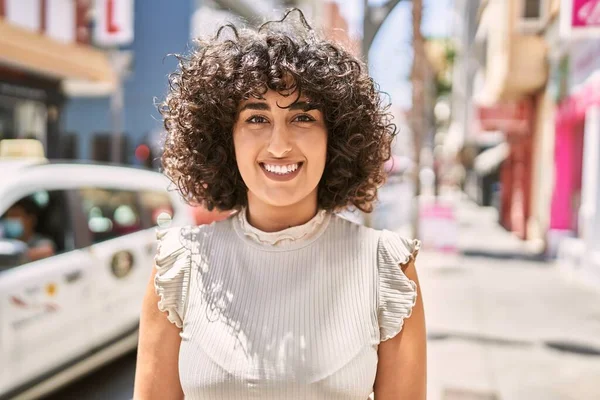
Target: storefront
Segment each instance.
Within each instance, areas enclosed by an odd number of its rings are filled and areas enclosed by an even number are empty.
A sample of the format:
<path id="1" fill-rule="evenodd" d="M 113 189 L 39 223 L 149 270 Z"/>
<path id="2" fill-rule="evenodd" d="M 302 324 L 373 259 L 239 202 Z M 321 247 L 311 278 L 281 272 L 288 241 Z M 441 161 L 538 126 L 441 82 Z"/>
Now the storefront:
<path id="1" fill-rule="evenodd" d="M 532 126 L 532 99 L 526 99 L 521 101 L 511 102 L 505 102 L 498 105 L 486 107 L 478 105 L 477 112 L 477 117 L 483 133 L 497 131 L 504 134 L 504 141 L 493 148 L 487 151 L 487 155 L 494 158 L 499 174 L 500 194 L 499 205 L 500 223 L 507 229 L 514 232 L 522 239 L 527 238 L 527 222 L 530 213 L 533 133 Z M 486 152 L 477 157 L 485 157 Z M 488 164 L 493 165 L 492 159 Z"/>
<path id="2" fill-rule="evenodd" d="M 587 281 L 594 281 L 600 284 L 600 197 L 600 185 L 598 181 L 600 177 L 600 43 L 595 39 L 575 44 L 570 47 L 569 95 L 560 103 L 556 117 L 555 172 L 555 185 L 552 201 L 551 228 L 549 235 L 562 264 L 570 265 L 571 269 Z"/>
<path id="3" fill-rule="evenodd" d="M 562 58 L 561 79 L 556 91 L 559 95 L 555 123 L 555 138 L 554 189 L 552 200 L 550 227 L 548 238 L 550 254 L 558 256 L 558 265 L 572 276 L 579 278 L 588 283 L 600 284 L 600 186 L 600 94 L 600 21 L 597 17 L 600 4 L 596 1 L 565 0 L 561 3 L 560 16 L 560 33 L 564 54 Z"/>
<path id="4" fill-rule="evenodd" d="M 36 138 L 44 144 L 46 153 L 49 157 L 57 157 L 61 155 L 62 108 L 65 100 L 63 87 L 67 81 L 86 82 L 100 82 L 110 85 L 114 84 L 114 75 L 107 56 L 102 52 L 88 45 L 85 15 L 89 8 L 82 2 L 50 2 L 52 8 L 48 9 L 45 2 L 25 2 L 0 0 L 0 140 L 14 138 Z"/>
<path id="5" fill-rule="evenodd" d="M 523 239 L 529 239 L 529 221 L 531 214 L 535 134 L 538 130 L 536 124 L 541 92 L 546 84 L 548 76 L 548 48 L 544 39 L 538 31 L 546 27 L 548 19 L 537 21 L 536 29 L 526 29 L 530 21 L 522 1 L 514 0 L 483 2 L 480 11 L 480 25 L 476 36 L 477 54 L 482 66 L 475 80 L 474 99 L 477 120 L 481 126 L 480 132 L 500 131 L 504 136 L 504 142 L 482 154 L 478 157 L 489 155 L 490 160 L 495 156 L 499 174 L 499 205 L 500 222 L 504 227 Z M 550 2 L 539 3 L 540 13 L 547 16 L 551 16 Z M 492 162 L 485 162 L 487 166 Z"/>
<path id="6" fill-rule="evenodd" d="M 597 179 L 585 178 L 599 169 L 595 137 L 599 134 L 594 109 L 600 105 L 600 44 L 596 40 L 571 46 L 570 63 L 570 94 L 560 102 L 555 118 L 555 183 L 552 203 L 551 228 L 555 233 L 562 232 L 567 236 L 583 237 L 584 225 L 594 216 L 586 214 L 581 215 L 581 210 L 592 210 L 595 206 L 595 198 L 599 188 Z"/>
<path id="7" fill-rule="evenodd" d="M 55 155 L 60 150 L 52 147 L 59 142 L 60 121 L 59 117 L 64 99 L 60 89 L 60 81 L 40 78 L 34 75 L 0 66 L 0 139 L 25 138 L 32 138 L 40 140 L 46 148 L 46 154 Z"/>

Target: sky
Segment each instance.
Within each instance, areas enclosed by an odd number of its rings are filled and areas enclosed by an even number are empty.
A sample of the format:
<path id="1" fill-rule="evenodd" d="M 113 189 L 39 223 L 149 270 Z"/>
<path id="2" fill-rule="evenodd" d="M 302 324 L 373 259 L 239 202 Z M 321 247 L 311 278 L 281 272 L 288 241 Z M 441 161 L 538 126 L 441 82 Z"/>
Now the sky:
<path id="1" fill-rule="evenodd" d="M 411 37 L 411 1 L 401 1 L 387 18 L 376 37 L 371 49 L 369 63 L 370 73 L 383 91 L 389 93 L 393 105 L 406 109 L 411 107 L 411 86 L 408 80 L 411 65 L 412 51 L 410 43 Z M 453 0 L 424 0 L 423 23 L 422 31 L 425 36 L 441 37 L 451 35 L 452 10 Z M 348 22 L 351 34 L 355 36 L 361 36 L 363 0 L 335 0 L 340 6 L 342 13 Z M 370 0 L 370 4 L 374 5 L 385 3 L 385 0 Z"/>

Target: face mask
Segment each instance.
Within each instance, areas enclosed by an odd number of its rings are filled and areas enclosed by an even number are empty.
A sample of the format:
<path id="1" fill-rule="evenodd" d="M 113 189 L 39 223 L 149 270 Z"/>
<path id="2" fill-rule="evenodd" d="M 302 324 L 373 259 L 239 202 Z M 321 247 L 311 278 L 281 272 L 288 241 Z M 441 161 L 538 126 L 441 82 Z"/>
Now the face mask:
<path id="1" fill-rule="evenodd" d="M 4 236 L 9 239 L 17 239 L 22 236 L 24 232 L 24 228 L 22 222 L 18 219 L 8 218 L 1 221 L 0 222 L 2 226 L 4 232 Z"/>

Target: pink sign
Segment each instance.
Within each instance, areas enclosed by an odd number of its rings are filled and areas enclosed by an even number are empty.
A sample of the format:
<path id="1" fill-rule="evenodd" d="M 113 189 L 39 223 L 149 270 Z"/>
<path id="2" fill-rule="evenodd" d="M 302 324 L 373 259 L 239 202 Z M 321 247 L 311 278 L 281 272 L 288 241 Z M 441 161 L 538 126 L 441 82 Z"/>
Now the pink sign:
<path id="1" fill-rule="evenodd" d="M 572 6 L 571 23 L 573 28 L 596 27 L 600 27 L 600 0 L 572 0 Z"/>

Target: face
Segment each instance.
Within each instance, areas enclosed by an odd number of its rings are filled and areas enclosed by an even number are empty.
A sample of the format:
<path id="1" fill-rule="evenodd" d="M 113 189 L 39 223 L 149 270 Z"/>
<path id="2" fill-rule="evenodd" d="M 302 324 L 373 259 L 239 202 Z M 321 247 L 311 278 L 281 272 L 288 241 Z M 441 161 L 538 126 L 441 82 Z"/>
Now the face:
<path id="1" fill-rule="evenodd" d="M 27 213 L 25 209 L 19 206 L 13 206 L 7 211 L 5 216 L 6 220 L 10 221 L 14 224 L 17 223 L 20 227 L 18 231 L 19 235 L 15 234 L 16 238 L 21 238 L 29 232 L 33 231 L 35 224 L 35 217 Z"/>
<path id="2" fill-rule="evenodd" d="M 307 98 L 302 98 L 295 104 L 288 108 L 296 98 L 295 94 L 286 97 L 274 91 L 268 91 L 261 100 L 252 98 L 241 103 L 239 107 L 239 115 L 233 130 L 234 145 L 239 171 L 249 191 L 248 202 L 259 201 L 272 206 L 289 206 L 305 201 L 317 201 L 317 188 L 325 167 L 327 147 L 327 131 L 322 111 L 311 108 Z"/>

